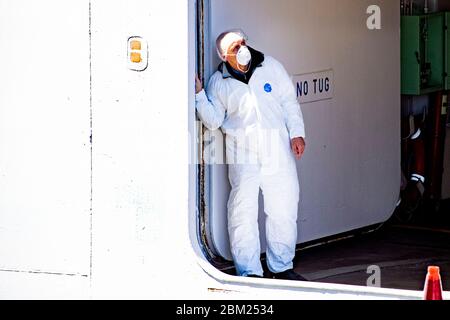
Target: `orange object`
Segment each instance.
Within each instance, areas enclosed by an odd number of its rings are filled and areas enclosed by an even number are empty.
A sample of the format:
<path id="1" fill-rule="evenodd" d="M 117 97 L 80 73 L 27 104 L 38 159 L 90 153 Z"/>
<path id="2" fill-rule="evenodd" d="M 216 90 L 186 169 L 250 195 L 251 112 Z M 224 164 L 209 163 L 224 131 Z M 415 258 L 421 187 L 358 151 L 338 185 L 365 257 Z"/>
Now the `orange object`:
<path id="1" fill-rule="evenodd" d="M 136 63 L 140 63 L 142 60 L 141 54 L 137 52 L 133 52 L 130 54 L 130 58 L 131 62 Z"/>
<path id="2" fill-rule="evenodd" d="M 133 50 L 141 50 L 141 42 L 136 40 L 134 40 L 130 42 L 130 48 Z"/>
<path id="3" fill-rule="evenodd" d="M 442 295 L 442 283 L 440 273 L 440 268 L 435 266 L 431 266 L 429 267 L 428 268 L 428 273 L 426 277 L 425 283 L 424 294 L 424 300 L 443 300 Z"/>

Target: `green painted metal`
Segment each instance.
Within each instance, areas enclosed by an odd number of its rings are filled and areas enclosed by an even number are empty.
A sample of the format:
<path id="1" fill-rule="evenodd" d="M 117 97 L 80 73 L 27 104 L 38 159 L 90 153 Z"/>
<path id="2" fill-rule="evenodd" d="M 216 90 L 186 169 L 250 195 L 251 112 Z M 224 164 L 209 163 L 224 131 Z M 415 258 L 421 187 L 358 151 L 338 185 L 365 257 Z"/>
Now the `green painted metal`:
<path id="1" fill-rule="evenodd" d="M 420 17 L 416 16 L 405 16 L 401 18 L 401 88 L 402 94 L 409 94 L 414 95 L 420 93 L 420 65 L 418 59 L 420 52 Z"/>
<path id="2" fill-rule="evenodd" d="M 446 30 L 446 21 L 450 16 L 445 13 L 438 13 L 434 14 L 417 16 L 403 16 L 401 20 L 401 64 L 402 84 L 401 86 L 402 94 L 413 95 L 420 95 L 443 90 L 446 85 L 446 69 L 448 68 L 449 52 L 447 44 L 448 42 L 448 34 Z"/>
<path id="3" fill-rule="evenodd" d="M 437 14 L 424 17 L 424 21 L 428 22 L 428 41 L 426 47 L 426 61 L 430 63 L 431 67 L 431 71 L 429 77 L 429 81 L 425 89 L 436 91 L 443 90 L 444 86 L 444 65 L 445 61 L 444 56 L 445 33 L 444 27 L 445 27 L 445 14 Z"/>
<path id="4" fill-rule="evenodd" d="M 450 12 L 446 12 L 445 15 L 445 42 L 444 47 L 446 50 L 444 57 L 445 61 L 444 66 L 445 64 L 445 73 L 444 75 L 445 79 L 444 83 L 445 87 L 445 90 L 450 90 L 450 33 L 448 29 L 450 25 Z"/>

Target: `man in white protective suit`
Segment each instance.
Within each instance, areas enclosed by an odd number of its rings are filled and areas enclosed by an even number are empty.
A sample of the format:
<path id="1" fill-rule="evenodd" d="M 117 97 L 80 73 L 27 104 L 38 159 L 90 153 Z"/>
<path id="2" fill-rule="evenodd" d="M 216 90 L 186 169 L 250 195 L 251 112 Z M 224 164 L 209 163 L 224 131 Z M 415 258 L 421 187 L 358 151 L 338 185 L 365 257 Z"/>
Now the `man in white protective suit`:
<path id="1" fill-rule="evenodd" d="M 290 77 L 280 62 L 246 45 L 247 37 L 241 30 L 231 30 L 221 34 L 216 41 L 218 55 L 222 61 L 217 71 L 211 77 L 205 93 L 199 80 L 196 76 L 196 107 L 199 117 L 208 129 L 213 130 L 221 128 L 226 138 L 226 153 L 231 191 L 228 202 L 228 227 L 231 251 L 238 276 L 263 277 L 263 270 L 260 259 L 260 248 L 258 224 L 258 196 L 261 188 L 264 200 L 264 210 L 266 215 L 267 265 L 274 278 L 292 280 L 307 280 L 293 270 L 293 262 L 297 238 L 297 216 L 299 197 L 299 185 L 295 159 L 300 160 L 305 150 L 305 131 L 302 112 L 296 96 L 296 91 Z"/>

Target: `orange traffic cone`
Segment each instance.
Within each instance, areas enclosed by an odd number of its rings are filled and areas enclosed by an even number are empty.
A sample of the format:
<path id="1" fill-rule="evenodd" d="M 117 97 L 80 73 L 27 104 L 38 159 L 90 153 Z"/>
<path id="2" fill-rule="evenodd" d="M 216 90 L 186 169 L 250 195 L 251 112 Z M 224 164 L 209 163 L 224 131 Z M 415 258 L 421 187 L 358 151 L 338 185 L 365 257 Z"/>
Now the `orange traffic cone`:
<path id="1" fill-rule="evenodd" d="M 440 273 L 440 268 L 435 266 L 431 266 L 429 267 L 428 268 L 428 273 L 426 277 L 425 283 L 424 294 L 424 300 L 443 300 L 442 295 L 442 285 Z"/>

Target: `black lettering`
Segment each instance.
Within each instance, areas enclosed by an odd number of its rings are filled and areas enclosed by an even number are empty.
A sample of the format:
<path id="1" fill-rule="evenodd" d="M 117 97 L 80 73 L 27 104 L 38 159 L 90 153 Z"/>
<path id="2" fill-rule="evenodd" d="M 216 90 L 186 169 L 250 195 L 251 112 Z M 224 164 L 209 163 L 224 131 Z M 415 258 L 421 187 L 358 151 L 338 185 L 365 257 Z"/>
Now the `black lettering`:
<path id="1" fill-rule="evenodd" d="M 301 82 L 297 82 L 297 97 L 301 97 L 302 95 L 302 84 Z"/>
<path id="2" fill-rule="evenodd" d="M 319 93 L 322 93 L 324 89 L 324 80 L 323 78 L 319 80 Z"/>
<path id="3" fill-rule="evenodd" d="M 309 91 L 309 86 L 307 81 L 297 82 L 297 97 L 307 96 Z"/>
<path id="4" fill-rule="evenodd" d="M 327 93 L 330 89 L 330 81 L 328 77 L 326 77 L 325 80 L 325 90 Z"/>

